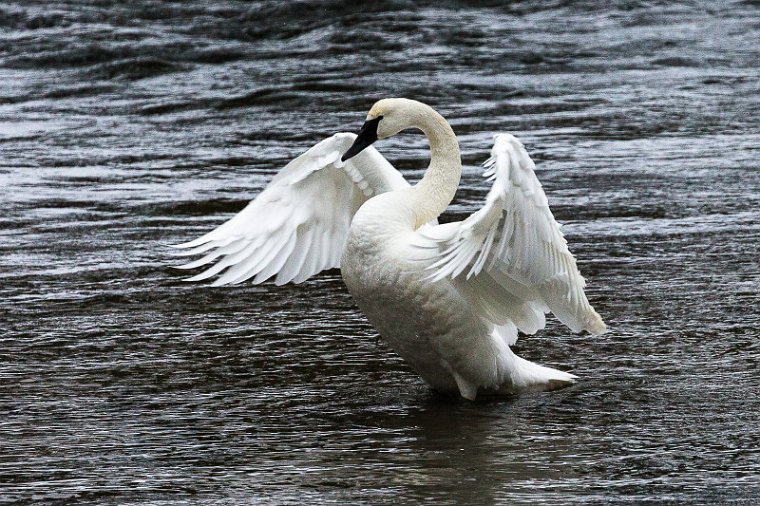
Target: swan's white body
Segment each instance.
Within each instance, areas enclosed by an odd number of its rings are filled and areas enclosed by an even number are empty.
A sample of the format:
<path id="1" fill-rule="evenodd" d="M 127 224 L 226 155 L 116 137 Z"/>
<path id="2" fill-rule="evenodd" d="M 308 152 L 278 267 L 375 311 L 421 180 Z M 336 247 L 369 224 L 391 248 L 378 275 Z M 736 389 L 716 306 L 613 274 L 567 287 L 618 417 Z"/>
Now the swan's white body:
<path id="1" fill-rule="evenodd" d="M 573 383 L 576 376 L 528 362 L 510 351 L 519 330 L 531 334 L 545 326 L 544 312 L 551 311 L 574 331 L 605 332 L 606 326 L 585 298 L 583 280 L 552 215 L 532 163 L 520 142 L 509 134 L 497 135 L 487 173 L 494 182 L 484 207 L 463 221 L 436 226 L 435 221 L 453 199 L 462 172 L 457 139 L 447 122 L 427 105 L 404 99 L 385 99 L 377 103 L 370 112 L 379 139 L 411 127 L 422 129 L 431 143 L 431 164 L 423 179 L 412 188 L 372 146 L 343 163 L 340 158 L 357 138 L 352 134 L 335 134 L 289 164 L 249 206 L 231 220 L 197 240 L 183 245 L 192 254 L 210 251 L 206 256 L 183 267 L 194 268 L 224 256 L 222 260 L 191 280 L 205 279 L 227 269 L 214 284 L 238 283 L 253 277 L 257 283 L 276 275 L 276 283 L 299 282 L 324 269 L 340 266 L 346 285 L 364 313 L 388 343 L 436 390 L 474 399 L 480 393 L 506 394 L 559 388 Z"/>

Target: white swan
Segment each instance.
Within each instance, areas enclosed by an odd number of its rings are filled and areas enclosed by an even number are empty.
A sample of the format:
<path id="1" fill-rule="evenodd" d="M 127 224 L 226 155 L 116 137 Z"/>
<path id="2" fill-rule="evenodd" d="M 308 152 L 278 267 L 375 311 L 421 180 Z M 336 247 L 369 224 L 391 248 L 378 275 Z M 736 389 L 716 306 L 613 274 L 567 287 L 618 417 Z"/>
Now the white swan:
<path id="1" fill-rule="evenodd" d="M 226 270 L 213 285 L 239 283 L 251 278 L 258 284 L 274 276 L 276 284 L 302 281 L 326 268 L 340 267 L 345 283 L 362 311 L 394 350 L 412 366 L 433 389 L 473 399 L 479 394 L 507 394 L 560 388 L 574 383 L 576 376 L 526 361 L 510 351 L 520 332 L 532 334 L 545 326 L 545 313 L 551 311 L 573 331 L 605 332 L 605 324 L 589 303 L 583 291 L 585 283 L 548 206 L 547 199 L 533 171 L 534 165 L 520 141 L 508 134 L 496 134 L 486 173 L 494 183 L 482 208 L 463 221 L 438 226 L 435 221 L 452 200 L 460 180 L 461 164 L 457 138 L 446 120 L 427 105 L 410 99 L 382 99 L 373 106 L 358 136 L 342 132 L 315 145 L 284 168 L 257 198 L 232 219 L 195 241 L 179 245 L 189 255 L 208 253 L 203 257 L 180 268 L 194 268 L 222 259 L 191 280 L 202 280 Z M 409 128 L 418 128 L 429 138 L 432 160 L 422 180 L 413 188 L 370 144 Z"/>

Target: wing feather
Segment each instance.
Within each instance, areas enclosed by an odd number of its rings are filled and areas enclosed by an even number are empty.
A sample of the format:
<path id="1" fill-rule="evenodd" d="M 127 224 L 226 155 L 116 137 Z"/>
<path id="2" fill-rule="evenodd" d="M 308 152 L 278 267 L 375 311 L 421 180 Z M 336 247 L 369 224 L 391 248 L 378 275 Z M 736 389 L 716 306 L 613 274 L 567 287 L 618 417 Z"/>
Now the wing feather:
<path id="1" fill-rule="evenodd" d="M 469 299 L 479 306 L 484 317 L 502 329 L 504 336 L 514 336 L 508 324 L 512 321 L 522 332 L 533 333 L 545 325 L 544 312 L 550 311 L 575 332 L 586 330 L 595 334 L 604 333 L 606 325 L 589 303 L 584 293 L 585 281 L 549 208 L 548 200 L 534 172 L 535 165 L 519 140 L 508 134 L 497 134 L 484 174 L 493 184 L 482 208 L 455 225 L 421 228 L 416 243 L 424 244 L 426 239 L 438 244 L 438 256 L 430 266 L 432 280 L 453 277 Z M 504 301 L 501 306 L 494 303 L 495 293 Z"/>
<path id="2" fill-rule="evenodd" d="M 314 244 L 317 234 L 313 229 L 307 229 L 304 235 L 304 239 L 302 243 L 299 243 L 299 247 L 303 250 L 299 253 L 300 259 L 297 274 L 292 278 L 291 278 L 294 283 L 301 283 L 310 277 L 310 257 L 313 257 L 313 250 Z"/>
<path id="3" fill-rule="evenodd" d="M 276 274 L 281 270 L 285 263 L 292 253 L 297 241 L 297 238 L 295 233 L 289 235 L 286 242 L 266 264 L 262 269 L 257 272 L 253 283 L 260 283 L 265 281 Z M 247 273 L 246 274 L 235 280 L 234 283 L 238 283 L 242 282 L 251 276 Z"/>
<path id="4" fill-rule="evenodd" d="M 276 283 L 301 282 L 324 269 L 338 266 L 353 215 L 366 200 L 377 194 L 409 186 L 400 174 L 371 146 L 345 163 L 339 160 L 357 136 L 349 133 L 339 133 L 319 143 L 291 162 L 276 175 L 265 189 L 239 213 L 215 229 L 194 240 L 176 246 L 182 256 L 205 255 L 178 268 L 192 269 L 213 264 L 187 281 L 205 280 L 221 273 L 212 285 L 237 284 L 252 278 L 256 285 L 274 276 Z"/>

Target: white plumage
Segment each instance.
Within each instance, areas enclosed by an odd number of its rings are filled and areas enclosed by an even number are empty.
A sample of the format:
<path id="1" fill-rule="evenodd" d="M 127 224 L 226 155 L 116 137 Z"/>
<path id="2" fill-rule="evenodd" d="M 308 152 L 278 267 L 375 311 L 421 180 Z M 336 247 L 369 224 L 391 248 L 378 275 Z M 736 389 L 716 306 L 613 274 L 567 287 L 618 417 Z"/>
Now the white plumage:
<path id="1" fill-rule="evenodd" d="M 181 253 L 189 256 L 206 253 L 201 259 L 178 267 L 185 270 L 201 267 L 221 258 L 217 263 L 187 281 L 201 281 L 228 269 L 212 285 L 216 286 L 240 283 L 252 278 L 255 283 L 261 283 L 274 276 L 278 286 L 292 281 L 299 284 L 322 270 L 338 267 L 352 217 L 361 205 L 374 195 L 410 186 L 375 148 L 368 148 L 354 159 L 342 163 L 339 158 L 351 145 L 356 137 L 354 133 L 338 133 L 314 146 L 282 169 L 259 196 L 232 219 L 196 240 L 175 246 L 187 250 Z"/>
<path id="2" fill-rule="evenodd" d="M 359 135 L 341 133 L 322 141 L 287 165 L 255 200 L 231 220 L 198 239 L 178 246 L 188 255 L 204 254 L 203 258 L 180 267 L 190 269 L 217 262 L 189 280 L 198 281 L 222 273 L 213 285 L 235 284 L 251 279 L 257 284 L 273 277 L 278 285 L 292 281 L 298 283 L 327 268 L 341 267 L 342 276 L 358 305 L 387 342 L 435 389 L 473 399 L 479 394 L 504 394 L 560 388 L 573 383 L 576 376 L 525 361 L 510 350 L 520 331 L 531 334 L 545 327 L 545 313 L 550 311 L 575 332 L 603 333 L 607 328 L 584 295 L 585 282 L 551 212 L 531 160 L 520 141 L 508 134 L 497 134 L 485 174 L 493 184 L 483 207 L 461 222 L 436 225 L 435 218 L 450 204 L 462 173 L 458 144 L 449 124 L 429 106 L 407 99 L 384 99 L 374 105 Z M 408 128 L 418 128 L 426 134 L 431 144 L 431 163 L 422 180 L 413 187 L 369 144 Z"/>

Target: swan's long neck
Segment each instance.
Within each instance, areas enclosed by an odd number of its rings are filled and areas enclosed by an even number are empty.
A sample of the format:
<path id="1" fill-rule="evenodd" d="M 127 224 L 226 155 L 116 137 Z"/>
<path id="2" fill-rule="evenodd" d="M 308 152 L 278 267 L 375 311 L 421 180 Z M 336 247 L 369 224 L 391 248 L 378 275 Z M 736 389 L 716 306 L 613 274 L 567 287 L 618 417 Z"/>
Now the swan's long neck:
<path id="1" fill-rule="evenodd" d="M 423 177 L 414 187 L 412 192 L 416 217 L 415 229 L 438 217 L 447 207 L 453 199 L 459 184 L 462 170 L 459 146 L 456 136 L 447 121 L 439 114 L 427 105 L 419 104 L 411 113 L 412 126 L 420 129 L 427 137 L 430 145 L 431 155 L 431 161 L 428 168 Z"/>

